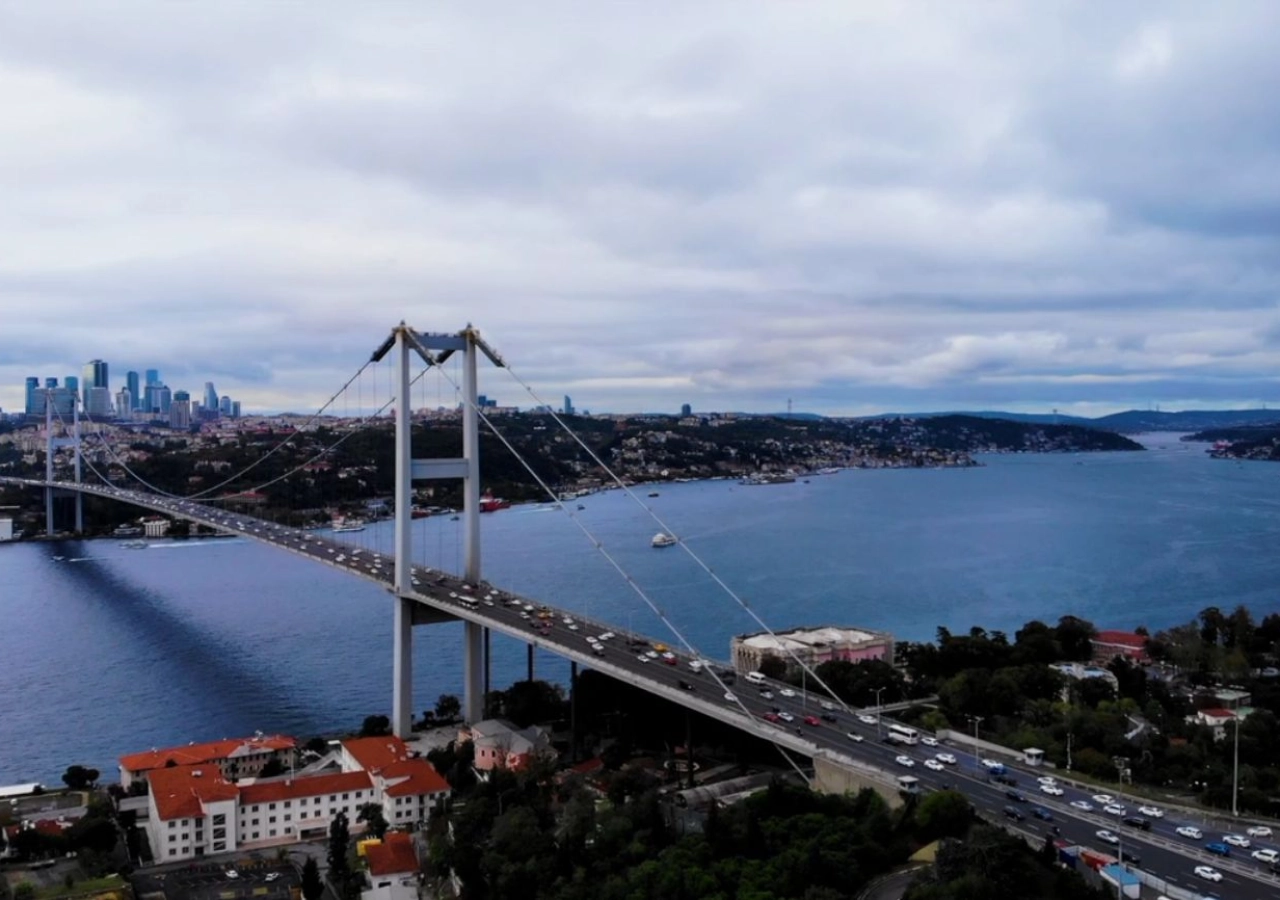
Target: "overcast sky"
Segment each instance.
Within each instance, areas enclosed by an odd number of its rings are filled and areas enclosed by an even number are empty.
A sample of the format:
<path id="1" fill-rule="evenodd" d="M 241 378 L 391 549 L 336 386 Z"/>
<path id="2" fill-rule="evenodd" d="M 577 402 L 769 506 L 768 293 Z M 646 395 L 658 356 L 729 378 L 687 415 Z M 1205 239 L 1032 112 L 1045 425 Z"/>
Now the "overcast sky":
<path id="1" fill-rule="evenodd" d="M 421 330 L 455 330 L 472 321 L 539 393 L 597 411 L 724 409 L 842 413 L 938 409 L 1058 409 L 1088 414 L 1133 407 L 1216 407 L 1280 402 L 1280 53 L 1280 2 L 772 2 L 764 3 L 327 3 L 323 2 L 113 3 L 0 0 L 0 408 L 21 409 L 24 376 L 66 376 L 95 356 L 110 362 L 114 392 L 127 369 L 159 368 L 170 387 L 198 391 L 207 379 L 251 409 L 314 409 L 339 387 L 402 317 Z M 481 388 L 504 404 L 532 403 L 504 373 L 487 371 Z M 429 406 L 453 393 L 435 379 L 421 390 Z"/>

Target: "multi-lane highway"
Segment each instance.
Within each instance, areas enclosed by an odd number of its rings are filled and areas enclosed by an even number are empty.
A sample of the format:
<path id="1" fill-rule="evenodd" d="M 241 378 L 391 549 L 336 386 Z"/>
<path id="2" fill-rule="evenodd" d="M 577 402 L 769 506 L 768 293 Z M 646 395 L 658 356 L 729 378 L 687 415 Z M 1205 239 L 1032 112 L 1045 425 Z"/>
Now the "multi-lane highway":
<path id="1" fill-rule="evenodd" d="M 1243 900 L 1262 900 L 1280 895 L 1280 882 L 1267 863 L 1250 857 L 1255 850 L 1280 850 L 1273 837 L 1245 836 L 1246 826 L 1188 818 L 1167 810 L 1163 816 L 1138 811 L 1144 803 L 1118 796 L 1109 798 L 1059 777 L 1050 794 L 1036 781 L 1046 773 L 1010 766 L 1007 774 L 1016 784 L 998 783 L 978 760 L 956 748 L 922 743 L 885 743 L 890 722 L 772 681 L 757 685 L 680 649 L 501 590 L 484 583 L 469 585 L 450 574 L 419 565 L 411 570 L 411 597 L 434 609 L 545 648 L 807 756 L 827 755 L 861 770 L 867 777 L 889 784 L 899 775 L 914 775 L 925 789 L 953 788 L 964 792 L 982 813 L 1040 835 L 1051 832 L 1066 841 L 1116 855 L 1122 850 L 1138 866 L 1183 888 Z M 76 488 L 261 541 L 379 583 L 394 593 L 394 558 L 336 540 L 333 535 L 296 529 L 193 502 L 122 489 L 86 486 Z M 1248 837 L 1249 848 L 1232 847 L 1227 859 L 1204 850 L 1205 844 L 1222 842 L 1227 833 Z M 1222 875 L 1221 882 L 1205 881 L 1193 871 L 1206 864 Z M 1138 816 L 1150 822 L 1149 830 L 1122 823 L 1125 816 Z M 1201 830 L 1200 838 L 1182 837 L 1176 829 L 1189 824 Z M 0 481 L 44 487 L 43 481 L 5 478 Z M 1098 834 L 1106 831 L 1119 839 L 1119 847 Z M 1024 818 L 1006 817 L 1006 806 L 1018 811 Z M 1124 813 L 1106 812 L 1106 806 L 1124 806 Z"/>

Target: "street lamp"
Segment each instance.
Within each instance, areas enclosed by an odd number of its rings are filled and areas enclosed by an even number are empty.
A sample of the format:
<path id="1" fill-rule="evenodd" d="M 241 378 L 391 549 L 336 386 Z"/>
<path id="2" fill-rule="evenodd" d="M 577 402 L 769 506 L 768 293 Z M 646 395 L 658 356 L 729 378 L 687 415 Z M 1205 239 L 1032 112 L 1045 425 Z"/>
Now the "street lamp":
<path id="1" fill-rule="evenodd" d="M 1240 719 L 1237 714 L 1232 720 L 1234 727 L 1233 777 L 1232 798 L 1232 816 L 1238 818 L 1238 781 L 1239 759 L 1239 737 Z"/>
<path id="2" fill-rule="evenodd" d="M 979 725 L 984 719 L 984 717 L 976 716 L 968 716 L 973 725 L 974 731 L 974 756 L 975 766 L 979 765 L 979 749 L 978 745 L 979 735 Z"/>

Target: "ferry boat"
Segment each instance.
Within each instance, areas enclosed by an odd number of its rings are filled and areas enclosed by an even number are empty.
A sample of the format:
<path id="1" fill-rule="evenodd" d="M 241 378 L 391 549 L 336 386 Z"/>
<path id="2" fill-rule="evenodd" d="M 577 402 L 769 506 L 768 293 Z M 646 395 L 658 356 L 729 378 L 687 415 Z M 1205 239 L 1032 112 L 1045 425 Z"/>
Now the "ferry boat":
<path id="1" fill-rule="evenodd" d="M 366 525 L 362 519 L 354 518 L 349 519 L 345 518 L 334 518 L 332 528 L 333 533 L 359 532 L 365 530 Z"/>
<path id="2" fill-rule="evenodd" d="M 511 503 L 505 499 L 493 497 L 490 493 L 485 493 L 480 499 L 480 512 L 484 513 L 509 508 Z"/>
<path id="3" fill-rule="evenodd" d="M 655 548 L 664 548 L 674 545 L 678 542 L 677 538 L 672 535 L 665 532 L 659 532 L 651 539 L 651 546 Z"/>

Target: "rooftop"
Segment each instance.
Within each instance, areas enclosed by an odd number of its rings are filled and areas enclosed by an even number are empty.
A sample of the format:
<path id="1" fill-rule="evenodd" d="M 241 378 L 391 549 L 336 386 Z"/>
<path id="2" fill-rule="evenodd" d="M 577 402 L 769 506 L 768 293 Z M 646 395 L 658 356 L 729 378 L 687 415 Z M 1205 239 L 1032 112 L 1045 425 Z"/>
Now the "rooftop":
<path id="1" fill-rule="evenodd" d="M 357 738 L 343 741 L 343 746 L 361 767 L 367 771 L 377 771 L 410 758 L 410 752 L 406 744 L 402 739 L 392 736 Z"/>
<path id="2" fill-rule="evenodd" d="M 786 647 L 804 647 L 859 644 L 885 638 L 884 634 L 856 629 L 827 626 L 813 629 L 798 629 L 787 632 L 779 632 L 775 635 L 767 634 L 758 634 L 745 637 L 741 640 L 742 645 L 760 649 L 782 649 Z"/>
<path id="3" fill-rule="evenodd" d="M 239 790 L 241 804 L 258 804 L 319 795 L 356 791 L 372 788 L 372 780 L 367 772 L 360 771 L 347 773 L 328 773 L 302 777 L 258 782 L 241 786 Z"/>
<path id="4" fill-rule="evenodd" d="M 372 876 L 385 876 L 414 873 L 418 872 L 419 866 L 410 835 L 397 832 L 388 832 L 380 844 L 366 844 L 365 855 L 368 863 L 369 871 Z"/>
<path id="5" fill-rule="evenodd" d="M 207 764 L 184 766 L 178 765 L 155 769 L 149 778 L 151 795 L 160 819 L 165 820 L 201 817 L 204 813 L 203 804 L 220 801 L 233 800 L 239 795 L 236 785 L 225 780 L 216 766 Z"/>
<path id="6" fill-rule="evenodd" d="M 122 768 L 131 772 L 140 772 L 163 768 L 171 762 L 177 765 L 192 765 L 242 757 L 259 753 L 293 749 L 296 745 L 295 738 L 283 735 L 257 736 L 247 738 L 227 739 L 164 749 L 158 749 L 122 756 L 119 761 Z"/>

